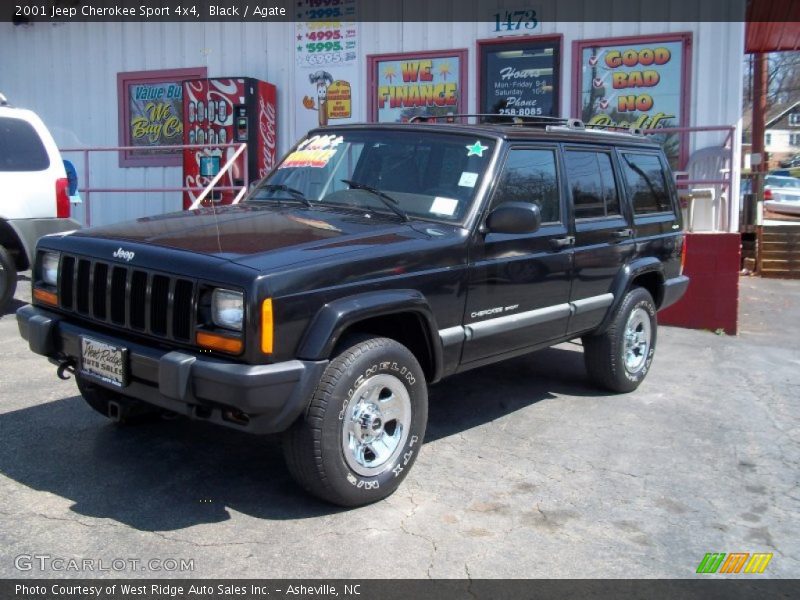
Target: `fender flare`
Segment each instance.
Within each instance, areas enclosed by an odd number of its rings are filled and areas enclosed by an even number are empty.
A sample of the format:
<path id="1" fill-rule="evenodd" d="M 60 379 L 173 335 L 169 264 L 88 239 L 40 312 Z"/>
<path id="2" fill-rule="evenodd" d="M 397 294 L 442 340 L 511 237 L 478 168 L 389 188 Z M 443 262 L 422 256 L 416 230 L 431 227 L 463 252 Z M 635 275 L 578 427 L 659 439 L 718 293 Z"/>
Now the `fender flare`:
<path id="1" fill-rule="evenodd" d="M 375 317 L 404 313 L 414 313 L 420 318 L 434 364 L 432 381 L 436 381 L 441 377 L 442 361 L 442 349 L 435 318 L 427 300 L 419 291 L 408 289 L 398 289 L 385 291 L 367 292 L 340 298 L 325 304 L 312 319 L 300 343 L 297 354 L 298 358 L 309 360 L 323 360 L 329 358 L 344 331 L 349 327 L 363 320 Z"/>
<path id="2" fill-rule="evenodd" d="M 656 273 L 659 275 L 662 287 L 665 279 L 663 264 L 657 257 L 642 257 L 627 264 L 619 271 L 612 285 L 611 290 L 614 296 L 614 300 L 601 323 L 596 329 L 594 333 L 598 334 L 603 332 L 607 329 L 616 313 L 618 308 L 626 294 L 629 290 L 634 279 L 643 274 L 648 273 Z M 653 299 L 658 303 L 658 298 Z"/>

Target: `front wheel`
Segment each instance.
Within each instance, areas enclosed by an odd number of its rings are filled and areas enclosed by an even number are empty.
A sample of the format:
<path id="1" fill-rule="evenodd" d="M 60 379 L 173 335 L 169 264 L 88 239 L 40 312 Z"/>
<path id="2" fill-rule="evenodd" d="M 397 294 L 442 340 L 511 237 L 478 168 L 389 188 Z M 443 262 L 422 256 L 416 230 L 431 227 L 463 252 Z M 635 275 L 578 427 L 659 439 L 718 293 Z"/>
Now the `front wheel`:
<path id="1" fill-rule="evenodd" d="M 334 504 L 351 507 L 368 504 L 382 499 L 393 493 L 407 475 L 421 449 L 427 422 L 427 390 L 424 374 L 416 358 L 406 347 L 388 338 L 373 337 L 353 340 L 327 367 L 313 396 L 308 410 L 284 435 L 284 453 L 289 471 L 298 483 L 311 493 Z"/>
<path id="2" fill-rule="evenodd" d="M 583 337 L 585 364 L 590 377 L 596 384 L 615 392 L 629 392 L 635 390 L 644 379 L 651 366 L 656 346 L 657 329 L 656 306 L 649 292 L 643 288 L 634 287 L 626 295 L 620 305 L 608 329 L 602 334 Z"/>

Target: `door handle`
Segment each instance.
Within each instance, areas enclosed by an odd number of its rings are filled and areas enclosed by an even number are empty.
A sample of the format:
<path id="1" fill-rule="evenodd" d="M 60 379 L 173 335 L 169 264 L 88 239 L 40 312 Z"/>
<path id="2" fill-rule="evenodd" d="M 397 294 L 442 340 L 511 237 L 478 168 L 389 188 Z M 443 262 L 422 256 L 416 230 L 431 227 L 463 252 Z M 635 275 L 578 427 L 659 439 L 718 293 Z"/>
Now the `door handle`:
<path id="1" fill-rule="evenodd" d="M 567 236 L 562 238 L 554 238 L 550 240 L 551 248 L 555 251 L 572 246 L 575 242 L 575 236 Z"/>
<path id="2" fill-rule="evenodd" d="M 633 234 L 633 230 L 630 228 L 622 229 L 615 231 L 612 235 L 614 239 L 622 240 L 630 238 Z"/>

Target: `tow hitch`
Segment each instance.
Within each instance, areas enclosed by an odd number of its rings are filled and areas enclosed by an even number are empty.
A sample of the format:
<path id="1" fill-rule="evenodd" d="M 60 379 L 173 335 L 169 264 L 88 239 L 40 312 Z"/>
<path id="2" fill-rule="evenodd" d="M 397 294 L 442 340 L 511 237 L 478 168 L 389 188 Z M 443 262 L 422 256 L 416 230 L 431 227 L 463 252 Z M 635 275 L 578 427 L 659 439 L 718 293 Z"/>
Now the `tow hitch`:
<path id="1" fill-rule="evenodd" d="M 70 376 L 65 373 L 68 373 L 74 376 L 76 372 L 76 365 L 73 359 L 69 359 L 59 363 L 57 370 L 57 376 L 62 380 L 69 380 Z"/>

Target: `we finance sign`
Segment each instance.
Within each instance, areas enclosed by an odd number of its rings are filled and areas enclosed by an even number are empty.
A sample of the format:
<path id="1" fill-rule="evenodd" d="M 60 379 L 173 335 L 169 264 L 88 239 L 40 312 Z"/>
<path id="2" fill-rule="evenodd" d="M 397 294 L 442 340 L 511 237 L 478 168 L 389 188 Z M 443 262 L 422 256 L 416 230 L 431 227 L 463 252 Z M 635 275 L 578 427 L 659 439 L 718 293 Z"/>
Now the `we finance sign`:
<path id="1" fill-rule="evenodd" d="M 466 63 L 465 51 L 455 51 L 448 53 L 431 53 L 375 56 L 370 57 L 370 66 L 374 95 L 372 99 L 372 119 L 381 122 L 405 122 L 416 116 L 444 116 L 461 112 L 464 70 Z"/>

